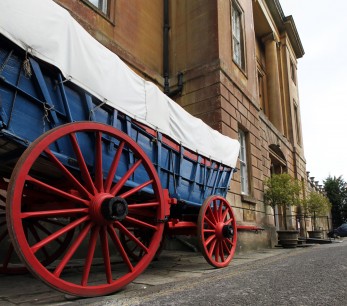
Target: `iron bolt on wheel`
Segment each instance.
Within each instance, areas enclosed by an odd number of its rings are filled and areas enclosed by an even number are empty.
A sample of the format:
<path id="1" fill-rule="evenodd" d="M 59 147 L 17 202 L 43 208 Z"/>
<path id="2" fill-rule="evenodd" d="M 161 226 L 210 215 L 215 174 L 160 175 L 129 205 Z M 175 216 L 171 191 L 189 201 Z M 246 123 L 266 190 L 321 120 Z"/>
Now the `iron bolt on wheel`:
<path id="1" fill-rule="evenodd" d="M 9 233 L 18 254 L 31 272 L 53 288 L 69 294 L 81 296 L 92 296 L 105 295 L 119 290 L 140 275 L 151 261 L 159 247 L 163 232 L 164 225 L 156 221 L 164 218 L 163 195 L 159 179 L 154 167 L 145 153 L 129 136 L 107 125 L 91 122 L 78 122 L 64 125 L 48 131 L 31 144 L 18 161 L 11 177 L 7 193 Z M 25 234 L 25 222 L 38 219 L 53 220 L 63 225 L 60 229 L 47 231 L 46 235 L 30 241 Z M 38 254 L 69 233 L 74 233 L 71 242 L 53 263 L 46 267 L 40 261 Z M 131 260 L 121 239 L 121 235 L 141 249 L 144 255 L 135 262 Z M 142 230 L 148 232 L 148 239 L 145 244 L 132 233 Z M 26 199 L 24 190 L 29 190 L 39 197 L 33 201 Z"/>
<path id="2" fill-rule="evenodd" d="M 236 221 L 230 204 L 222 196 L 209 196 L 204 202 L 200 210 L 198 218 L 198 239 L 202 253 L 208 263 L 217 268 L 226 267 L 232 259 L 236 248 L 237 236 Z"/>

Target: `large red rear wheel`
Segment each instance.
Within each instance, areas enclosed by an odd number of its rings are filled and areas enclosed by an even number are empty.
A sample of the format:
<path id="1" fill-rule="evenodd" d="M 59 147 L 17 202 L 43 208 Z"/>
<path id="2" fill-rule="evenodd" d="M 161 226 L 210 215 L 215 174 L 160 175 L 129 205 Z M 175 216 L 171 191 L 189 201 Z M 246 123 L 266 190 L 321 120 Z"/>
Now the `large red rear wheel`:
<path id="1" fill-rule="evenodd" d="M 69 124 L 50 130 L 30 145 L 20 158 L 13 172 L 7 192 L 9 233 L 12 238 L 15 249 L 30 271 L 50 286 L 65 293 L 82 296 L 93 296 L 109 294 L 122 288 L 136 278 L 150 263 L 160 244 L 164 225 L 160 220 L 164 219 L 163 195 L 159 179 L 154 167 L 144 151 L 128 136 L 110 126 L 91 122 L 81 122 Z M 25 221 L 38 219 L 54 219 L 58 222 L 66 222 L 65 226 L 40 238 L 40 241 L 29 241 L 25 234 Z M 46 267 L 41 264 L 37 254 L 43 248 L 47 248 L 63 235 L 74 231 L 74 237 L 71 243 L 53 264 Z M 121 241 L 120 234 L 132 240 L 145 254 L 137 261 L 132 261 Z M 54 195 L 54 203 L 43 201 L 38 206 L 37 201 L 25 201 L 24 188 L 40 194 L 45 199 Z M 135 229 L 148 232 L 148 239 L 145 244 L 133 234 Z"/>
<path id="2" fill-rule="evenodd" d="M 198 218 L 198 239 L 202 253 L 208 263 L 215 267 L 220 268 L 225 267 L 229 264 L 233 257 L 235 252 L 237 239 L 237 232 L 235 216 L 229 203 L 222 196 L 209 196 L 204 202 L 200 210 Z"/>

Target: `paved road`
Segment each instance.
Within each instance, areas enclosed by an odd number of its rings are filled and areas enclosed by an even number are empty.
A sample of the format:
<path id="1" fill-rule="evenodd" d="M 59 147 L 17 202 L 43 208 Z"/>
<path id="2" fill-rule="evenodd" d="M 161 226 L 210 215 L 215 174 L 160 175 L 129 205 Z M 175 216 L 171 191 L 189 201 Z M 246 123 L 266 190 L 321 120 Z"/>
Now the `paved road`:
<path id="1" fill-rule="evenodd" d="M 332 306 L 347 305 L 347 243 L 337 243 L 329 245 L 322 245 L 293 252 L 283 253 L 277 256 L 241 265 L 234 269 L 229 268 L 207 274 L 202 278 L 178 282 L 171 284 L 154 287 L 142 293 L 142 296 L 119 300 L 109 300 L 93 305 L 316 305 L 327 305 Z"/>
<path id="2" fill-rule="evenodd" d="M 15 305 L 87 305 L 91 306 L 108 305 L 221 305 L 316 305 L 338 306 L 347 305 L 347 239 L 342 242 L 326 245 L 319 245 L 307 248 L 285 249 L 280 248 L 263 250 L 246 254 L 237 254 L 229 266 L 223 269 L 213 269 L 208 265 L 200 254 L 189 252 L 180 252 L 164 251 L 159 261 L 153 262 L 147 270 L 123 290 L 112 295 L 85 299 L 80 299 L 67 296 L 48 287 L 28 274 L 17 276 L 0 275 L 0 306 Z"/>

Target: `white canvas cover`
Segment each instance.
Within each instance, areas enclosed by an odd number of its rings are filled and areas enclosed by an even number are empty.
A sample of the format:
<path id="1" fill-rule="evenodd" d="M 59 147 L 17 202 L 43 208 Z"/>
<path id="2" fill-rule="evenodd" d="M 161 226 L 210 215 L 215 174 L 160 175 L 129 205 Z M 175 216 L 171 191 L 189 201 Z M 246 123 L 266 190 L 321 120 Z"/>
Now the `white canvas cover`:
<path id="1" fill-rule="evenodd" d="M 239 142 L 223 135 L 212 129 L 201 120 L 192 116 L 175 102 L 161 92 L 159 88 L 152 83 L 145 80 L 132 71 L 120 58 L 97 41 L 76 22 L 67 11 L 51 0 L 0 0 L 0 32 L 15 43 L 34 56 L 59 68 L 65 77 L 106 103 L 144 124 L 169 136 L 186 147 L 205 156 L 235 168 L 239 152 Z"/>

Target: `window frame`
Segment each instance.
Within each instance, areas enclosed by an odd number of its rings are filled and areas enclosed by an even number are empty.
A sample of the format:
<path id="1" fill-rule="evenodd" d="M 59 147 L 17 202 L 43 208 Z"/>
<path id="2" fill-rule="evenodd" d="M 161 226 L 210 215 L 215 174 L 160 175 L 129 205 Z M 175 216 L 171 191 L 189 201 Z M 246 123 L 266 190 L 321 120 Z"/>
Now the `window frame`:
<path id="1" fill-rule="evenodd" d="M 293 100 L 293 106 L 294 116 L 294 120 L 296 135 L 296 141 L 299 146 L 303 145 L 302 144 L 302 138 L 300 126 L 299 108 L 299 107 L 295 100 Z"/>
<path id="2" fill-rule="evenodd" d="M 232 59 L 235 64 L 244 72 L 246 71 L 246 62 L 245 45 L 244 16 L 244 12 L 239 4 L 234 0 L 230 0 L 231 6 L 231 12 L 230 16 L 231 20 L 231 36 L 232 44 L 231 42 L 232 54 Z M 234 24 L 234 13 L 238 13 L 237 18 L 238 18 L 237 23 Z M 236 33 L 235 28 L 239 29 Z M 236 46 L 239 48 L 235 48 L 235 43 L 236 41 Z"/>
<path id="3" fill-rule="evenodd" d="M 257 88 L 258 92 L 259 106 L 260 108 L 267 117 L 268 115 L 268 111 L 267 90 L 266 86 L 267 84 L 265 71 L 264 70 L 258 62 L 257 64 Z"/>
<path id="4" fill-rule="evenodd" d="M 243 195 L 250 195 L 250 190 L 249 169 L 247 159 L 248 161 L 248 148 L 247 135 L 248 133 L 241 129 L 239 129 L 238 134 L 238 139 L 240 143 L 240 151 L 239 155 L 240 165 L 240 172 L 241 194 Z"/>
<path id="5" fill-rule="evenodd" d="M 100 8 L 94 4 L 93 5 L 92 0 L 79 0 L 82 2 L 94 11 L 107 20 L 111 23 L 114 24 L 114 18 L 115 12 L 114 14 L 115 4 L 115 0 L 98 0 L 98 2 L 102 1 L 103 3 L 107 3 L 106 10 L 104 11 Z"/>
<path id="6" fill-rule="evenodd" d="M 291 58 L 290 60 L 290 72 L 291 78 L 294 84 L 296 85 L 296 67 L 293 60 Z"/>

